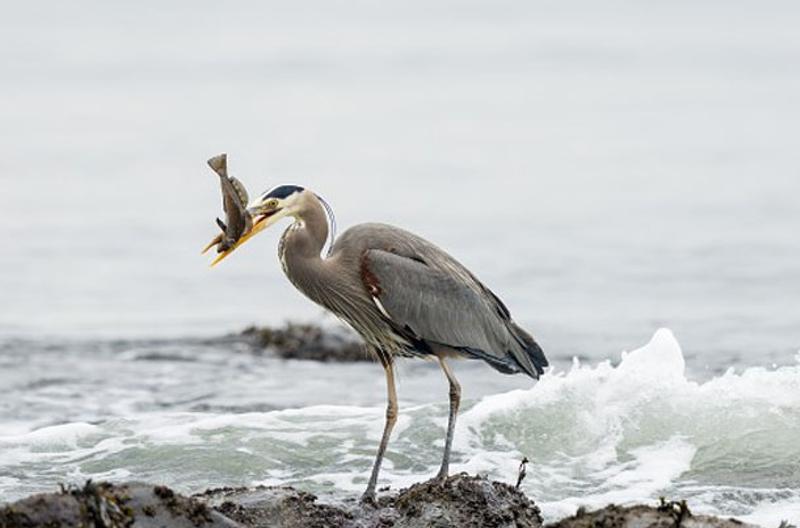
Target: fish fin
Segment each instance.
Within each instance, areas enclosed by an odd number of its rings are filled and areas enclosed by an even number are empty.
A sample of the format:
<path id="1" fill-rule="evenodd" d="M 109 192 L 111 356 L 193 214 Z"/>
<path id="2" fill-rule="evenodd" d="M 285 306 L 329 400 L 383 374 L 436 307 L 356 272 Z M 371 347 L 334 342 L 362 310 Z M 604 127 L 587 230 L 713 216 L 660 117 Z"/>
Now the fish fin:
<path id="1" fill-rule="evenodd" d="M 223 177 L 227 177 L 227 157 L 225 153 L 223 153 L 208 160 L 207 162 L 210 168 L 216 172 L 219 176 Z"/>

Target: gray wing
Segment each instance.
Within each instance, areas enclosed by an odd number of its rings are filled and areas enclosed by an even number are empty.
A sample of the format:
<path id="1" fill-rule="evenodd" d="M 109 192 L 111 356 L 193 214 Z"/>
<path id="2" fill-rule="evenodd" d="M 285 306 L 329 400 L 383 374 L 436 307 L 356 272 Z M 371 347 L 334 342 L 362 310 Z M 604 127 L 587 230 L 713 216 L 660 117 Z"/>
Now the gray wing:
<path id="1" fill-rule="evenodd" d="M 410 244 L 397 244 L 390 251 L 371 249 L 364 254 L 362 275 L 367 287 L 393 325 L 401 331 L 409 332 L 418 339 L 447 346 L 472 357 L 482 359 L 502 372 L 510 373 L 522 371 L 536 379 L 548 362 L 533 338 L 513 322 L 508 311 L 501 301 L 465 268 L 441 250 L 415 237 Z"/>

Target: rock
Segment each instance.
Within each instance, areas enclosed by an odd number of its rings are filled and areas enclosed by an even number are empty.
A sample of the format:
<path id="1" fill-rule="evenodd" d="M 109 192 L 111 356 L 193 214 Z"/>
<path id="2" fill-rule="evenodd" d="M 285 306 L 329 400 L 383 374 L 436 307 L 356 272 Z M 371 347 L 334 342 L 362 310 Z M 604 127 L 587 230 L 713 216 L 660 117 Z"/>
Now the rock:
<path id="1" fill-rule="evenodd" d="M 0 528 L 44 528 L 61 527 L 126 528 L 192 528 L 196 527 L 213 528 L 233 528 L 239 526 L 203 502 L 178 495 L 167 487 L 138 483 L 131 483 L 116 485 L 108 483 L 95 484 L 90 481 L 82 488 L 62 489 L 59 493 L 37 494 L 0 509 Z"/>
<path id="2" fill-rule="evenodd" d="M 194 497 L 205 501 L 216 510 L 233 520 L 249 528 L 276 528 L 307 527 L 312 528 L 352 526 L 353 518 L 351 514 L 334 506 L 316 503 L 317 497 L 309 493 L 303 492 L 290 487 L 277 486 L 261 487 L 254 488 L 225 488 L 209 490 Z"/>
<path id="3" fill-rule="evenodd" d="M 392 501 L 398 517 L 395 528 L 430 527 L 442 528 L 456 526 L 464 528 L 537 528 L 543 525 L 538 507 L 521 492 L 508 484 L 489 480 L 484 477 L 461 474 L 448 478 L 444 485 L 431 481 L 415 485 L 403 491 Z"/>
<path id="4" fill-rule="evenodd" d="M 373 360 L 362 341 L 352 334 L 343 330 L 326 330 L 314 325 L 289 323 L 284 328 L 252 327 L 245 329 L 242 333 L 255 347 L 268 349 L 279 357 L 286 359 L 300 359 L 322 361 L 348 362 Z"/>
<path id="5" fill-rule="evenodd" d="M 366 505 L 353 498 L 344 501 L 332 499 L 333 503 L 320 503 L 316 496 L 287 487 L 269 487 L 211 490 L 194 497 L 208 501 L 208 504 L 237 522 L 251 528 L 360 528 L 377 527 L 410 528 L 538 528 L 542 526 L 539 510 L 523 493 L 504 483 L 490 481 L 486 478 L 462 474 L 450 477 L 444 484 L 429 482 L 417 484 L 394 495 L 390 494 L 380 497 L 377 505 Z"/>
<path id="6" fill-rule="evenodd" d="M 128 528 L 437 528 L 542 528 L 542 521 L 538 507 L 521 492 L 509 484 L 491 481 L 483 477 L 460 474 L 448 478 L 444 484 L 431 481 L 414 485 L 397 493 L 383 493 L 376 504 L 364 504 L 354 497 L 342 498 L 331 494 L 320 499 L 312 494 L 284 486 L 212 489 L 190 497 L 179 495 L 167 487 L 138 483 L 114 484 L 89 482 L 82 488 L 63 489 L 59 492 L 35 495 L 0 508 L 0 528 L 53 528 L 57 527 Z M 662 501 L 658 507 L 640 505 L 623 507 L 612 505 L 590 513 L 581 508 L 576 515 L 549 525 L 545 528 L 756 528 L 738 521 L 691 514 L 686 504 Z"/>
<path id="7" fill-rule="evenodd" d="M 661 505 L 657 507 L 641 505 L 622 507 L 613 504 L 592 512 L 586 512 L 583 507 L 573 516 L 548 525 L 547 528 L 757 528 L 756 526 L 744 523 L 735 519 L 722 519 L 715 517 L 691 514 L 685 502 L 667 502 L 662 499 Z"/>

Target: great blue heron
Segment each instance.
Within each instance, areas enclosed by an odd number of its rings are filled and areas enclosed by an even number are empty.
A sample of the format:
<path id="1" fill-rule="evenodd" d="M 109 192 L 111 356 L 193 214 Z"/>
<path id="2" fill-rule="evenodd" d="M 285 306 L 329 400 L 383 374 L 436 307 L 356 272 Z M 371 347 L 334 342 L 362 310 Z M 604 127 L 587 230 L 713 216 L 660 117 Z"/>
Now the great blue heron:
<path id="1" fill-rule="evenodd" d="M 398 412 L 393 366 L 394 356 L 436 358 L 449 382 L 449 417 L 442 461 L 437 479 L 447 479 L 454 428 L 460 401 L 460 386 L 446 361 L 446 357 L 457 356 L 483 360 L 497 370 L 506 374 L 523 373 L 537 379 L 548 364 L 542 350 L 530 335 L 512 320 L 509 311 L 500 299 L 461 264 L 440 248 L 418 236 L 396 227 L 375 223 L 355 225 L 336 238 L 332 210 L 323 199 L 311 191 L 295 185 L 281 185 L 263 194 L 247 210 L 253 217 L 253 227 L 231 247 L 222 250 L 212 264 L 216 264 L 252 237 L 285 217 L 295 219 L 282 235 L 278 251 L 283 270 L 293 285 L 313 301 L 334 313 L 360 334 L 385 370 L 388 398 L 384 430 L 363 500 L 373 501 L 380 467 Z M 326 256 L 321 255 L 330 234 L 331 244 Z"/>

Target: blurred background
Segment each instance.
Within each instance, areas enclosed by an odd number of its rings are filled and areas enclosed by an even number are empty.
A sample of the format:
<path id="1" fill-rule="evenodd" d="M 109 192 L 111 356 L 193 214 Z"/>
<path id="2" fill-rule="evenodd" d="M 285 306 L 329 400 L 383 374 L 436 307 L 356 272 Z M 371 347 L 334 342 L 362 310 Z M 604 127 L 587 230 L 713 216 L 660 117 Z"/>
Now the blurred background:
<path id="1" fill-rule="evenodd" d="M 297 183 L 314 189 L 332 203 L 342 228 L 364 221 L 392 222 L 428 237 L 462 260 L 506 300 L 513 312 L 554 355 L 604 357 L 644 341 L 659 325 L 673 328 L 689 354 L 714 355 L 729 363 L 787 362 L 800 347 L 800 207 L 800 133 L 800 9 L 795 2 L 520 2 L 238 2 L 141 2 L 134 7 L 97 1 L 17 3 L 0 20 L 0 99 L 2 251 L 0 255 L 0 336 L 176 336 L 221 334 L 252 324 L 299 320 L 324 321 L 322 311 L 303 299 L 282 276 L 276 257 L 277 228 L 212 271 L 198 251 L 217 230 L 212 219 L 221 214 L 217 178 L 204 164 L 209 156 L 228 151 L 231 170 L 254 194 L 279 183 Z"/>
<path id="2" fill-rule="evenodd" d="M 540 382 L 498 374 L 479 362 L 459 362 L 455 367 L 465 391 L 452 468 L 512 481 L 523 455 L 535 462 L 524 486 L 551 520 L 573 513 L 578 505 L 688 497 L 693 511 L 721 513 L 768 524 L 800 514 L 800 365 L 800 144 L 800 4 L 794 1 L 480 1 L 138 2 L 134 4 L 80 0 L 71 2 L 18 2 L 4 6 L 0 34 L 0 502 L 88 478 L 163 482 L 188 492 L 225 484 L 289 483 L 314 491 L 363 489 L 380 431 L 385 390 L 376 365 L 282 361 L 225 337 L 252 324 L 277 325 L 287 321 L 339 324 L 299 294 L 283 276 L 276 256 L 281 227 L 260 236 L 212 271 L 200 250 L 218 231 L 213 219 L 222 214 L 218 178 L 205 164 L 208 157 L 227 151 L 230 170 L 256 194 L 283 182 L 309 187 L 331 202 L 342 229 L 365 220 L 394 223 L 427 237 L 460 259 L 506 301 L 517 321 L 534 333 L 556 368 Z M 403 362 L 400 369 L 400 419 L 380 484 L 407 485 L 432 475 L 439 463 L 446 410 L 446 383 L 434 364 Z M 620 363 L 621 353 L 646 343 L 660 326 L 672 329 Z"/>

